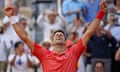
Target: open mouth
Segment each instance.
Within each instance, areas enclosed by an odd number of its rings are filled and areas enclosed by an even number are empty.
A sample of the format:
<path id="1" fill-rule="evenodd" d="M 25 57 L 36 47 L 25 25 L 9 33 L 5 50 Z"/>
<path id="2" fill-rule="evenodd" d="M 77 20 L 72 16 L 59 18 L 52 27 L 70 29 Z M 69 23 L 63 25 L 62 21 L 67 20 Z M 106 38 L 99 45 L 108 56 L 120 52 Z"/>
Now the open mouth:
<path id="1" fill-rule="evenodd" d="M 62 40 L 60 38 L 56 40 Z"/>

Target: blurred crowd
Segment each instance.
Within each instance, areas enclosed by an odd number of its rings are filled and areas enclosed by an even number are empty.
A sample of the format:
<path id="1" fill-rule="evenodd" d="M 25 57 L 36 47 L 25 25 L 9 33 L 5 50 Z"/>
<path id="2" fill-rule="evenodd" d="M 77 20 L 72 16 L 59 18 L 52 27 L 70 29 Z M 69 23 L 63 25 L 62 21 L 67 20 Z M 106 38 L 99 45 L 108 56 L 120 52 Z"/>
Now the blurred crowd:
<path id="1" fill-rule="evenodd" d="M 120 0 L 106 0 L 108 5 L 108 10 L 106 15 L 98 28 L 93 36 L 88 43 L 86 52 L 80 57 L 77 67 L 78 71 L 76 72 L 120 72 L 120 60 L 116 57 L 116 53 L 120 51 L 120 4 Z M 103 0 L 63 0 L 62 7 L 62 14 L 59 14 L 56 9 L 47 9 L 42 13 L 38 16 L 37 21 L 36 19 L 37 26 L 42 29 L 43 33 L 43 40 L 39 42 L 41 45 L 49 50 L 52 50 L 51 46 L 51 42 L 52 34 L 56 29 L 64 29 L 67 40 L 66 43 L 66 47 L 69 48 L 77 42 L 82 36 L 84 34 L 91 23 L 96 17 L 96 15 L 99 10 L 99 3 Z M 7 16 L 5 16 L 0 22 L 0 72 L 30 72 L 26 69 L 33 68 L 35 72 L 37 72 L 37 67 L 38 68 L 40 68 L 40 63 L 37 58 L 32 55 L 29 49 L 26 44 L 20 40 L 11 26 Z M 25 28 L 26 33 L 29 37 L 33 37 L 34 33 L 33 32 L 33 27 L 30 26 L 29 18 L 26 17 L 26 16 L 19 13 L 19 6 L 15 1 L 15 7 L 16 15 L 19 16 L 19 22 L 23 28 L 24 30 Z M 42 69 L 38 70 L 38 72 L 39 72 L 43 72 L 40 70 Z"/>

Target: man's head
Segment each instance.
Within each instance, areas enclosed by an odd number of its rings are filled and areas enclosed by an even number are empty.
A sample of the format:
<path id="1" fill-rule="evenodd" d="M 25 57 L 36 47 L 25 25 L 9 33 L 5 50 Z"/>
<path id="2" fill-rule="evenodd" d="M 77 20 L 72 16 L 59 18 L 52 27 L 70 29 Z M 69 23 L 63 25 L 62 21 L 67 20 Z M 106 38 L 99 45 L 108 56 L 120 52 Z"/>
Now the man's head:
<path id="1" fill-rule="evenodd" d="M 63 30 L 60 29 L 58 30 L 53 31 L 51 38 L 52 42 L 52 44 L 56 45 L 57 44 L 62 44 L 60 45 L 65 44 L 66 40 L 65 33 Z"/>
<path id="2" fill-rule="evenodd" d="M 120 6 L 120 0 L 114 0 L 114 5 L 116 6 Z"/>
<path id="3" fill-rule="evenodd" d="M 104 72 L 104 63 L 100 61 L 99 61 L 95 63 L 95 72 Z"/>
<path id="4" fill-rule="evenodd" d="M 97 30 L 98 33 L 102 33 L 103 27 L 104 29 L 104 24 L 102 20 Z"/>
<path id="5" fill-rule="evenodd" d="M 20 22 L 19 20 L 20 24 L 24 27 L 22 28 L 26 28 L 27 24 L 27 19 L 25 18 L 20 18 Z"/>
<path id="6" fill-rule="evenodd" d="M 19 41 L 15 43 L 14 48 L 15 46 L 15 51 L 18 52 L 22 53 L 24 50 L 24 43 L 20 41 Z"/>
<path id="7" fill-rule="evenodd" d="M 55 11 L 51 10 L 46 10 L 47 18 L 50 23 L 54 23 L 56 19 L 56 15 L 57 16 Z"/>

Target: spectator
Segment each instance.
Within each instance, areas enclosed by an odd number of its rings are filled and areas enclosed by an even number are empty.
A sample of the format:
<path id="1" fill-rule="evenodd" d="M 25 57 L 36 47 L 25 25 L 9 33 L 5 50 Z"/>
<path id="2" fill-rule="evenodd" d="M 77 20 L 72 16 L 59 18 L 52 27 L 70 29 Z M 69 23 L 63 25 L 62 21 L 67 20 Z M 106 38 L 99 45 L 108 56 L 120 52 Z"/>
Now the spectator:
<path id="1" fill-rule="evenodd" d="M 120 25 L 120 0 L 114 0 L 114 6 L 115 4 L 114 8 L 113 12 L 114 10 L 113 14 L 114 13 L 116 17 L 116 24 Z"/>
<path id="2" fill-rule="evenodd" d="M 28 67 L 31 67 L 32 65 L 32 63 L 31 56 L 25 53 L 24 50 L 24 44 L 21 42 L 16 42 L 14 48 L 15 46 L 15 54 L 11 54 L 9 57 L 9 61 L 8 59 L 10 65 L 12 66 L 12 72 L 29 72 L 27 71 Z"/>
<path id="3" fill-rule="evenodd" d="M 48 49 L 49 50 L 51 46 L 51 43 L 48 41 L 43 41 L 42 44 L 43 47 Z"/>
<path id="4" fill-rule="evenodd" d="M 0 72 L 6 72 L 7 66 L 7 62 L 8 52 L 10 47 L 10 43 L 8 43 L 6 36 L 4 34 L 4 29 L 1 23 L 0 24 Z"/>
<path id="5" fill-rule="evenodd" d="M 109 30 L 114 38 L 117 40 L 113 42 L 116 42 L 111 46 L 113 50 L 112 51 L 111 56 L 112 54 L 112 65 L 111 66 L 112 72 L 116 72 L 120 71 L 120 70 L 119 66 L 120 68 L 120 63 L 116 61 L 115 60 L 115 54 L 119 46 L 120 38 L 120 33 L 119 35 L 120 27 L 117 23 L 116 19 L 117 19 L 115 15 L 113 14 L 108 14 L 108 18 L 107 19 L 108 23 L 105 27 L 105 29 Z"/>
<path id="6" fill-rule="evenodd" d="M 102 1 L 100 0 L 84 0 L 84 4 L 85 12 L 84 16 L 85 20 L 87 23 L 91 23 L 96 16 L 97 13 L 99 9 L 99 3 Z M 91 16 L 91 14 L 92 14 L 92 15 Z"/>
<path id="7" fill-rule="evenodd" d="M 113 14 L 109 14 L 108 17 L 108 23 L 105 28 L 105 29 L 110 30 L 111 33 L 114 38 L 119 42 L 120 42 L 120 37 L 119 30 L 120 32 L 120 27 L 117 23 L 117 19 L 119 19 Z"/>
<path id="8" fill-rule="evenodd" d="M 10 23 L 9 20 L 7 16 L 6 15 L 3 19 L 3 25 L 5 29 L 6 32 L 5 33 L 6 37 L 7 35 L 12 45 L 14 45 L 14 43 L 20 40 L 19 38 L 16 34 L 12 27 L 11 25 L 10 27 Z M 21 17 L 25 17 L 25 16 L 20 14 L 19 11 L 19 6 L 18 5 L 13 7 L 15 7 L 15 15 L 19 17 L 19 21 Z"/>
<path id="9" fill-rule="evenodd" d="M 14 22 L 10 21 L 12 22 L 12 26 L 13 26 L 16 32 L 19 36 L 30 48 L 33 54 L 42 62 L 43 70 L 43 71 L 48 72 L 52 71 L 59 72 L 59 71 L 62 72 L 76 72 L 76 67 L 78 60 L 80 56 L 85 50 L 86 49 L 85 44 L 86 46 L 88 42 L 92 36 L 99 25 L 100 22 L 104 15 L 106 11 L 106 3 L 104 2 L 103 1 L 100 5 L 101 8 L 99 12 L 97 17 L 96 18 L 92 23 L 85 33 L 82 37 L 78 42 L 77 44 L 76 44 L 72 47 L 68 49 L 67 47 L 66 49 L 66 40 L 64 31 L 60 30 L 56 30 L 53 35 L 52 39 L 53 51 L 49 51 L 41 46 L 39 46 L 39 45 L 35 43 L 29 38 L 28 37 L 24 31 L 23 29 L 22 31 L 19 25 L 19 22 L 15 21 Z M 14 15 L 12 15 L 14 11 L 14 9 L 11 5 L 7 7 L 6 6 L 5 12 L 7 16 L 11 17 Z M 12 18 L 14 19 L 18 18 L 16 17 Z"/>
<path id="10" fill-rule="evenodd" d="M 68 23 L 71 24 L 75 18 L 76 17 L 76 13 L 80 14 L 78 15 L 82 14 L 82 12 L 83 4 L 78 0 L 67 0 L 63 1 L 62 11 L 64 15 L 65 16 Z"/>
<path id="11" fill-rule="evenodd" d="M 111 50 L 109 46 L 109 45 L 112 41 L 113 40 L 112 36 L 110 32 L 104 29 L 103 30 L 103 25 L 101 24 L 96 32 L 96 34 L 92 37 L 90 42 L 91 44 L 90 43 L 90 48 L 92 48 L 92 64 L 94 69 L 95 65 L 95 62 L 98 61 L 103 61 L 105 64 L 105 72 L 110 72 L 111 68 L 110 69 L 111 65 Z"/>
<path id="12" fill-rule="evenodd" d="M 65 28 L 65 23 L 61 17 L 60 14 L 58 17 L 56 11 L 50 10 L 46 10 L 45 13 L 40 15 L 37 20 L 37 23 L 40 27 L 41 28 L 43 29 L 43 38 L 44 36 L 43 41 L 50 41 L 50 35 L 52 30 L 55 29 L 62 28 L 60 29 Z M 60 20 L 61 20 L 61 21 L 60 22 Z"/>
<path id="13" fill-rule="evenodd" d="M 95 72 L 105 72 L 104 69 L 104 62 L 99 61 L 95 63 Z"/>
<path id="14" fill-rule="evenodd" d="M 27 19 L 25 17 L 21 17 L 19 21 L 23 28 L 24 30 L 25 28 L 26 33 L 27 31 L 28 36 L 32 37 L 30 33 L 31 33 L 32 29 L 28 23 Z"/>
<path id="15" fill-rule="evenodd" d="M 108 15 L 110 13 L 114 13 L 115 9 L 114 11 L 114 5 L 113 0 L 106 0 L 108 5 Z"/>
<path id="16" fill-rule="evenodd" d="M 69 34 L 69 31 L 74 30 L 76 30 L 78 34 L 78 38 L 80 38 L 83 34 L 83 32 L 85 25 L 82 19 L 79 18 L 81 17 L 77 18 L 77 16 L 74 20 L 73 24 L 69 25 L 67 30 Z"/>

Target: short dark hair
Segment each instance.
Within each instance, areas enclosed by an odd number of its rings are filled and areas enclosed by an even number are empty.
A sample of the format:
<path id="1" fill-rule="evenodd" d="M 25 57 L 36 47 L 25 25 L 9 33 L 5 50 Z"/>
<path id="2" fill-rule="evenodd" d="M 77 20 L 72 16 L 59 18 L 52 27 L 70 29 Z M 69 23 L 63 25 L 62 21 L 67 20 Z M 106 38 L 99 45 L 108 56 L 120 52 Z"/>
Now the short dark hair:
<path id="1" fill-rule="evenodd" d="M 16 42 L 14 46 L 15 50 L 16 50 L 17 47 L 18 49 L 19 44 L 23 44 L 24 46 L 24 43 L 20 41 Z"/>
<path id="2" fill-rule="evenodd" d="M 61 29 L 60 29 L 53 31 L 51 39 L 52 37 L 52 41 L 54 36 L 57 32 L 60 32 L 64 34 L 65 38 L 65 41 L 67 39 L 66 36 L 65 31 Z"/>
<path id="3" fill-rule="evenodd" d="M 23 21 L 27 21 L 27 19 L 23 17 L 21 18 L 20 18 L 19 22 Z"/>

